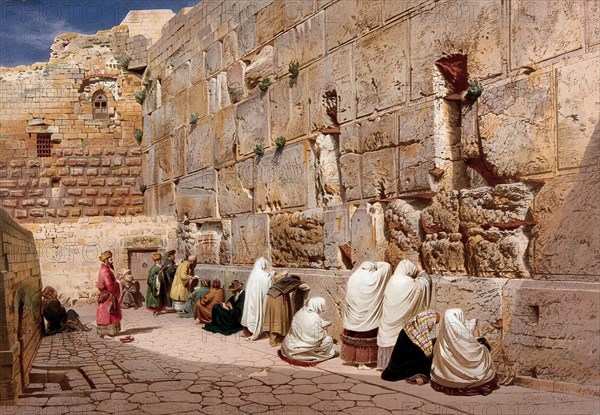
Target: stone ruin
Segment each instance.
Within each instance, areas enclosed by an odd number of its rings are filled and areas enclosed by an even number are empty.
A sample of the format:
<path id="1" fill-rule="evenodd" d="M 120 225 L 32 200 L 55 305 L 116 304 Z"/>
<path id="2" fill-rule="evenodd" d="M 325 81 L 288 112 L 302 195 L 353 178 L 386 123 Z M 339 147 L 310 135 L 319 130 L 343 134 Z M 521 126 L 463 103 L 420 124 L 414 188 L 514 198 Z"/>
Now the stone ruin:
<path id="1" fill-rule="evenodd" d="M 485 2 L 324 0 L 240 2 L 210 1 L 179 11 L 132 11 L 120 26 L 89 36 L 70 33 L 57 37 L 48 63 L 1 69 L 0 194 L 2 207 L 34 235 L 41 262 L 42 280 L 61 291 L 83 299 L 94 297 L 98 253 L 107 248 L 116 253 L 116 267 L 134 267 L 139 255 L 175 248 L 180 255 L 199 255 L 198 274 L 221 278 L 227 286 L 232 279 L 245 280 L 256 257 L 265 256 L 276 267 L 293 268 L 312 286 L 312 293 L 325 296 L 339 333 L 346 280 L 354 266 L 367 259 L 397 263 L 404 257 L 421 262 L 435 280 L 433 308 L 461 307 L 468 316 L 478 316 L 483 333 L 492 340 L 500 371 L 515 368 L 519 383 L 548 390 L 600 395 L 598 288 L 600 256 L 598 195 L 600 8 L 595 1 L 535 2 L 491 0 Z M 472 80 L 483 85 L 483 94 L 469 88 Z"/>

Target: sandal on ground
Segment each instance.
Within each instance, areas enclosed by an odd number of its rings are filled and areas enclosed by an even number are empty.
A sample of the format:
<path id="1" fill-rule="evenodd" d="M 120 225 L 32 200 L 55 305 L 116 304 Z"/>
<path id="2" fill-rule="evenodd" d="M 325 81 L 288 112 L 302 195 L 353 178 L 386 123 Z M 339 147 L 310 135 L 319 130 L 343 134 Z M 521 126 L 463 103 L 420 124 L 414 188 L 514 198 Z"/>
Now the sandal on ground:
<path id="1" fill-rule="evenodd" d="M 129 343 L 134 341 L 134 337 L 129 335 L 119 339 L 121 343 Z"/>

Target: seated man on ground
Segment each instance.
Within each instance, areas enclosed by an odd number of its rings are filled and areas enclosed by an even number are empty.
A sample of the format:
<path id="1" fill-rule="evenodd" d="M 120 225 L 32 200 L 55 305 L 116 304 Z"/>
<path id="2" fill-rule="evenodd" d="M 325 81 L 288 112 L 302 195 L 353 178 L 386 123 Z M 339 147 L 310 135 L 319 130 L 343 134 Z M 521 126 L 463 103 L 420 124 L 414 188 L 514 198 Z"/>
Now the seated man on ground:
<path id="1" fill-rule="evenodd" d="M 199 285 L 195 287 L 191 293 L 189 294 L 188 298 L 183 307 L 183 311 L 179 315 L 180 318 L 194 318 L 194 311 L 197 304 L 200 299 L 209 292 L 211 283 L 209 279 L 202 279 Z"/>
<path id="2" fill-rule="evenodd" d="M 245 298 L 244 284 L 237 280 L 233 280 L 228 289 L 233 294 L 226 303 L 214 304 L 212 310 L 212 321 L 205 325 L 204 329 L 212 332 L 226 335 L 230 335 L 238 332 L 242 330 L 241 320 Z"/>
<path id="3" fill-rule="evenodd" d="M 59 296 L 57 292 L 53 287 L 47 286 L 42 292 L 42 314 L 46 322 L 45 329 L 45 335 L 51 335 L 61 332 L 84 331 L 92 330 L 87 326 L 83 325 L 79 319 L 79 315 L 75 311 L 71 309 L 67 311 L 59 299 Z"/>
<path id="4" fill-rule="evenodd" d="M 213 306 L 225 301 L 224 291 L 221 287 L 221 281 L 218 279 L 214 279 L 211 284 L 212 286 L 208 293 L 203 296 L 197 303 L 194 312 L 194 318 L 199 320 L 199 323 L 203 324 L 211 322 Z"/>
<path id="5" fill-rule="evenodd" d="M 145 299 L 140 290 L 140 286 L 139 282 L 134 280 L 130 270 L 126 269 L 121 271 L 118 278 L 121 285 L 121 297 L 120 301 L 122 309 L 127 309 L 132 307 L 135 309 L 141 308 L 145 300 Z"/>

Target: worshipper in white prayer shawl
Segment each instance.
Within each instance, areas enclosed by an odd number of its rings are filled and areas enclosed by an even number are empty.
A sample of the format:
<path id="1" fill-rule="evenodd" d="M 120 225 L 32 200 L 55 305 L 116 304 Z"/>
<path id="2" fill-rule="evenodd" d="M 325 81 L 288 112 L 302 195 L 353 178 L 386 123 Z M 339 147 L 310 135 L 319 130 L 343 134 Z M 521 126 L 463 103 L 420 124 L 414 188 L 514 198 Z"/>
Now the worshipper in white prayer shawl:
<path id="1" fill-rule="evenodd" d="M 431 297 L 432 281 L 429 275 L 424 271 L 419 271 L 415 265 L 409 260 L 401 260 L 394 273 L 388 282 L 384 294 L 382 314 L 377 337 L 378 351 L 378 359 L 377 366 L 382 369 L 386 368 L 394 348 L 398 336 L 405 324 L 419 313 L 429 308 Z"/>
<path id="2" fill-rule="evenodd" d="M 432 387 L 437 391 L 452 395 L 475 395 L 479 394 L 486 395 L 498 388 L 496 372 L 493 368 L 493 362 L 487 341 L 483 338 L 479 337 L 474 323 L 469 328 L 469 322 L 465 322 L 463 310 L 456 308 L 446 310 L 440 326 L 440 332 L 434 347 L 432 365 L 430 374 Z"/>
<path id="3" fill-rule="evenodd" d="M 321 297 L 313 297 L 308 300 L 305 306 L 296 313 L 292 321 L 290 330 L 286 336 L 278 353 L 283 360 L 293 365 L 306 366 L 310 366 L 329 359 L 335 356 L 334 344 L 332 339 L 325 330 L 331 323 L 324 320 L 321 315 L 325 310 L 325 299 Z"/>
<path id="4" fill-rule="evenodd" d="M 383 297 L 386 284 L 391 275 L 391 265 L 385 262 L 377 262 L 365 261 L 349 277 L 346 290 L 346 305 L 343 317 L 343 325 L 344 329 L 342 335 L 341 359 L 348 363 L 357 364 L 359 369 L 369 369 L 366 365 L 377 363 L 378 348 L 377 343 L 377 334 L 382 312 Z"/>
<path id="5" fill-rule="evenodd" d="M 266 271 L 267 265 L 267 260 L 262 257 L 256 260 L 252 271 L 247 281 L 245 292 L 245 299 L 241 323 L 252 335 L 247 340 L 257 340 L 262 333 L 262 329 L 265 315 L 267 298 L 267 293 L 272 283 L 272 274 Z"/>

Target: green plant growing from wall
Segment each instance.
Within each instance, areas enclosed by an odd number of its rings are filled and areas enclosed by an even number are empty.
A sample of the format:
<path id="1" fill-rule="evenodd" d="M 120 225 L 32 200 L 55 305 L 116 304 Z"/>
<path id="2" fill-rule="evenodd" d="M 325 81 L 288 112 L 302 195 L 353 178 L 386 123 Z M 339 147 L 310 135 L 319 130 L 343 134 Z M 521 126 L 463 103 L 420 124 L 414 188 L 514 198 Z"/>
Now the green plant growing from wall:
<path id="1" fill-rule="evenodd" d="M 147 189 L 147 186 L 145 184 L 141 184 L 139 187 L 139 189 L 142 194 L 143 195 Z"/>
<path id="2" fill-rule="evenodd" d="M 299 74 L 300 70 L 300 65 L 298 60 L 292 60 L 289 64 L 289 68 L 288 68 L 290 80 L 296 80 Z"/>
<path id="3" fill-rule="evenodd" d="M 141 144 L 143 136 L 143 132 L 141 129 L 137 128 L 135 128 L 133 134 L 139 146 L 139 144 Z"/>
<path id="4" fill-rule="evenodd" d="M 125 69 L 128 69 L 129 65 L 131 61 L 131 57 L 125 53 L 121 53 L 117 60 L 120 66 Z"/>
<path id="5" fill-rule="evenodd" d="M 254 149 L 254 153 L 258 156 L 263 156 L 265 152 L 265 148 L 263 145 L 259 144 L 257 144 Z"/>
<path id="6" fill-rule="evenodd" d="M 469 89 L 468 87 L 466 98 L 473 101 L 477 100 L 481 95 L 484 89 L 482 85 L 477 81 L 477 80 L 473 79 L 469 81 Z"/>
<path id="7" fill-rule="evenodd" d="M 135 93 L 134 96 L 137 102 L 142 106 L 146 98 L 146 90 L 144 89 Z"/>
<path id="8" fill-rule="evenodd" d="M 268 89 L 272 84 L 271 78 L 267 77 L 262 80 L 261 81 L 258 86 L 261 91 L 267 91 Z"/>
<path id="9" fill-rule="evenodd" d="M 190 115 L 190 125 L 194 125 L 198 122 L 200 117 L 198 112 L 194 113 L 195 114 Z"/>
<path id="10" fill-rule="evenodd" d="M 276 138 L 275 143 L 278 149 L 282 149 L 285 147 L 286 143 L 286 139 L 284 136 L 280 136 Z"/>

